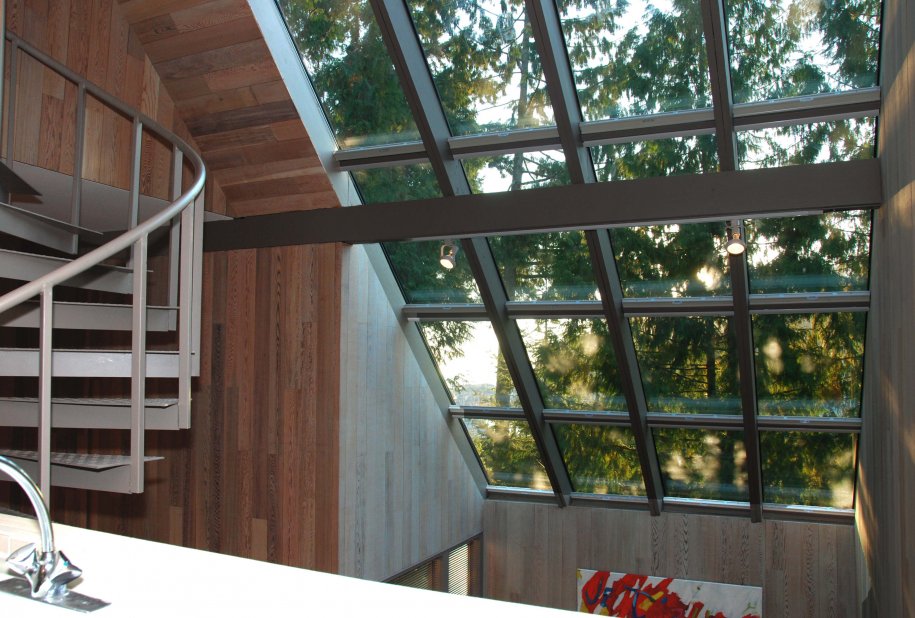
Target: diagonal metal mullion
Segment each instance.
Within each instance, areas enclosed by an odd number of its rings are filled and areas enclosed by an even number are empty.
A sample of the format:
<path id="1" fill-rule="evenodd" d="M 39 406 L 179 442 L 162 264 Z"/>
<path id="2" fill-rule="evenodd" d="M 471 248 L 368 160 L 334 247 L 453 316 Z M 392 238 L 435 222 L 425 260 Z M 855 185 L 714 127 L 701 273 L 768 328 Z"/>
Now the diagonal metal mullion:
<path id="1" fill-rule="evenodd" d="M 603 315 L 607 323 L 635 439 L 650 510 L 653 515 L 659 515 L 663 504 L 663 486 L 653 437 L 647 423 L 647 406 L 629 322 L 623 312 L 623 293 L 615 263 L 609 234 L 606 229 L 585 231 L 593 268 L 600 293 Z M 554 0 L 526 0 L 526 8 L 540 56 L 545 79 L 572 183 L 584 184 L 597 182 L 589 150 L 583 145 L 581 135 L 581 113 L 575 84 L 563 37 L 560 18 Z"/>
<path id="2" fill-rule="evenodd" d="M 715 119 L 720 171 L 732 171 L 736 169 L 737 154 L 736 137 L 734 126 L 733 99 L 731 87 L 727 45 L 725 12 L 722 0 L 701 0 L 701 6 L 710 77 L 711 90 Z"/>
<path id="3" fill-rule="evenodd" d="M 441 189 L 444 195 L 469 195 L 471 191 L 461 163 L 452 157 L 448 142 L 450 131 L 405 0 L 370 0 L 371 6 L 402 86 Z M 544 466 L 560 506 L 568 506 L 571 501 L 572 486 L 553 432 L 543 417 L 543 401 L 516 322 L 508 317 L 507 299 L 495 261 L 485 237 L 461 240 L 462 247 L 466 254 L 496 336 Z"/>
<path id="4" fill-rule="evenodd" d="M 748 478 L 751 521 L 761 522 L 763 496 L 755 369 L 752 324 L 749 309 L 749 288 L 747 258 L 745 251 L 738 255 L 728 254 L 728 263 L 732 289 L 734 313 L 733 319 L 739 367 L 745 449 Z M 716 122 L 720 172 L 735 172 L 738 162 L 733 110 L 734 106 L 730 81 L 724 0 L 702 0 L 703 20 Z"/>

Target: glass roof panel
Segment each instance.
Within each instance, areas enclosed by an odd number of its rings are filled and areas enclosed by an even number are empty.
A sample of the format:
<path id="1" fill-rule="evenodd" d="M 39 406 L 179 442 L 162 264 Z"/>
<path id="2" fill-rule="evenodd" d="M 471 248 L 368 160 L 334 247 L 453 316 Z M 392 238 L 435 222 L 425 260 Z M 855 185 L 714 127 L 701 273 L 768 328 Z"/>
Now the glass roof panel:
<path id="1" fill-rule="evenodd" d="M 501 354 L 493 328 L 489 322 L 456 321 L 421 322 L 420 327 L 433 357 L 454 403 L 458 405 L 480 406 L 519 407 L 519 400 Z"/>
<path id="2" fill-rule="evenodd" d="M 592 120 L 707 107 L 711 104 L 708 66 L 699 1 L 641 0 L 559 0 L 558 4 L 569 57 L 575 78 L 578 96 L 585 120 Z"/>
<path id="3" fill-rule="evenodd" d="M 495 0 L 409 0 L 413 20 L 452 132 L 457 135 L 535 127 L 555 124 L 534 40 L 523 1 L 500 2 Z"/>
<path id="4" fill-rule="evenodd" d="M 868 287 L 871 211 L 827 212 L 821 215 L 751 220 L 745 222 L 747 238 L 748 270 L 751 293 L 828 292 L 866 290 Z"/>
<path id="5" fill-rule="evenodd" d="M 594 146 L 590 149 L 597 176 L 599 182 L 664 176 L 688 173 L 703 173 L 717 171 L 719 165 L 715 135 L 702 135 L 700 136 L 671 138 L 656 140 Z"/>
<path id="6" fill-rule="evenodd" d="M 339 144 L 343 148 L 419 140 L 419 133 L 376 23 L 369 2 L 365 0 L 327 0 L 318 4 L 299 0 L 278 0 L 278 4 L 310 78 Z"/>
<path id="7" fill-rule="evenodd" d="M 860 417 L 862 373 L 866 313 L 821 313 L 780 315 L 761 314 L 752 316 L 757 383 L 759 415 L 829 417 Z"/>
<path id="8" fill-rule="evenodd" d="M 463 418 L 464 425 L 479 457 L 489 484 L 496 486 L 518 487 L 542 490 L 550 490 L 551 486 L 548 476 L 540 459 L 534 440 L 527 423 L 523 421 L 507 420 L 475 419 Z"/>
<path id="9" fill-rule="evenodd" d="M 464 252 L 457 250 L 455 267 L 449 270 L 441 266 L 439 261 L 442 242 L 438 241 L 383 242 L 384 249 L 407 303 L 420 304 L 429 303 L 440 304 L 481 303 L 481 297 Z"/>
<path id="10" fill-rule="evenodd" d="M 575 492 L 598 494 L 631 495 L 644 496 L 645 492 L 634 435 L 629 428 L 576 424 L 554 424 L 553 428 Z"/>
<path id="11" fill-rule="evenodd" d="M 516 301 L 558 300 L 593 300 L 597 298 L 597 289 L 585 235 L 578 231 L 528 235 L 516 235 L 490 238 L 490 245 L 509 299 Z"/>
<path id="12" fill-rule="evenodd" d="M 570 184 L 570 181 L 564 155 L 560 150 L 518 153 L 505 155 L 467 159 L 463 161 L 463 166 L 469 182 L 474 193 L 490 193 Z"/>
<path id="13" fill-rule="evenodd" d="M 443 197 L 439 185 L 430 164 L 426 163 L 409 165 L 393 167 L 361 169 L 352 171 L 352 176 L 362 196 L 364 204 L 371 204 Z"/>
<path id="14" fill-rule="evenodd" d="M 620 379 L 615 357 L 605 322 L 593 319 L 520 319 L 518 324 L 541 391 L 546 409 L 627 411 L 626 403 L 622 393 Z"/>
<path id="15" fill-rule="evenodd" d="M 820 93 L 844 91 L 876 85 L 880 36 L 881 0 L 861 0 L 838 2 L 831 0 L 730 0 L 726 2 L 732 87 L 735 103 L 751 102 Z"/>
<path id="16" fill-rule="evenodd" d="M 624 295 L 630 297 L 686 297 L 730 295 L 730 281 L 726 268 L 727 260 L 722 249 L 725 236 L 725 223 L 698 223 L 611 229 L 610 234 Z"/>
<path id="17" fill-rule="evenodd" d="M 630 317 L 630 322 L 648 408 L 652 412 L 712 414 L 742 414 L 737 374 L 738 362 L 733 329 L 728 318 L 722 317 Z"/>
<path id="18" fill-rule="evenodd" d="M 876 121 L 872 118 L 862 118 L 742 131 L 736 132 L 739 164 L 740 169 L 770 168 L 791 165 L 832 162 L 874 158 L 875 154 Z"/>
<path id="19" fill-rule="evenodd" d="M 749 502 L 743 431 L 714 431 L 687 429 L 665 429 L 653 430 L 664 486 L 665 495 L 676 497 Z"/>
<path id="20" fill-rule="evenodd" d="M 764 502 L 843 508 L 852 508 L 854 504 L 854 476 L 857 436 L 853 434 L 798 432 L 765 432 L 760 433 Z"/>

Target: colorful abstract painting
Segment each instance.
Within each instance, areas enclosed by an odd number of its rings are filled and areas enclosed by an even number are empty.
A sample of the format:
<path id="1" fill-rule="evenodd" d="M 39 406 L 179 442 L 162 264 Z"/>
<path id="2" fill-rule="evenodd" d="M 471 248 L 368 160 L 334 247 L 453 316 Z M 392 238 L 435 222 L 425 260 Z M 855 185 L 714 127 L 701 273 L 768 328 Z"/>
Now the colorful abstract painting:
<path id="1" fill-rule="evenodd" d="M 761 618 L 762 589 L 758 587 L 724 584 L 623 573 L 578 569 L 578 611 L 592 614 L 625 618 Z"/>

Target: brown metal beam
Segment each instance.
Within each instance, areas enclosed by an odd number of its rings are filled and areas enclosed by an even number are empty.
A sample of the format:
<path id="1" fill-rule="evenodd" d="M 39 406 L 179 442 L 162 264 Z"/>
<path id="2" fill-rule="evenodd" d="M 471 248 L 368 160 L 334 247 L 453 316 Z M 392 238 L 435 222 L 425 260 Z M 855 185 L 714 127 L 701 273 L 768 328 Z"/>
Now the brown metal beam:
<path id="1" fill-rule="evenodd" d="M 357 244 L 416 239 L 438 239 L 570 229 L 582 229 L 786 215 L 790 214 L 879 207 L 883 198 L 879 160 L 874 159 L 777 168 L 667 177 L 532 189 L 523 191 L 459 196 L 342 208 L 318 209 L 206 223 L 205 250 L 209 251 L 336 242 Z"/>

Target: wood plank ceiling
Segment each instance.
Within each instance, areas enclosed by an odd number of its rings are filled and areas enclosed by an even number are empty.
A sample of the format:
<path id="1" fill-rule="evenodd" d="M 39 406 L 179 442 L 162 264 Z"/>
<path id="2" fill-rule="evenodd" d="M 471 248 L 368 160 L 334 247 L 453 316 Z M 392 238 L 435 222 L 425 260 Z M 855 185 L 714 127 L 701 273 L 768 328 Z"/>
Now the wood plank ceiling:
<path id="1" fill-rule="evenodd" d="M 211 173 L 225 194 L 227 215 L 246 216 L 288 211 L 340 206 L 278 71 L 246 0 L 119 0 L 121 9 L 175 102 L 177 110 L 196 142 Z"/>

